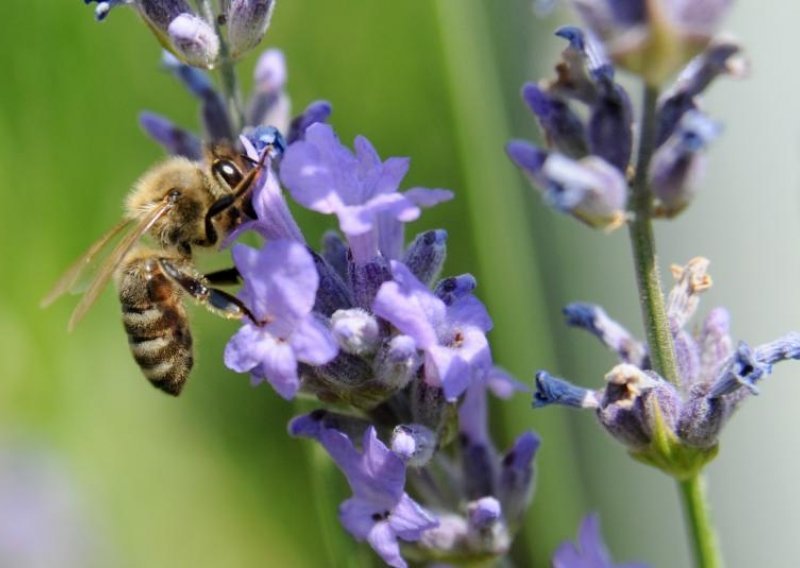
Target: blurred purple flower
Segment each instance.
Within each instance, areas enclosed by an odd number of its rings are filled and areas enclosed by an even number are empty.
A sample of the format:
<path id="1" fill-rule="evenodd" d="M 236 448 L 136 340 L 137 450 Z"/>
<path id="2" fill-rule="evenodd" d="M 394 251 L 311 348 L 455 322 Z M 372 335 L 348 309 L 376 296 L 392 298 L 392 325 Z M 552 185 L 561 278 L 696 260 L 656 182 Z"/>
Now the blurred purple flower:
<path id="1" fill-rule="evenodd" d="M 373 306 L 373 312 L 393 324 L 400 332 L 413 338 L 418 348 L 425 352 L 425 379 L 429 384 L 442 387 L 447 400 L 454 400 L 465 391 L 474 380 L 482 379 L 491 367 L 491 354 L 485 334 L 493 325 L 484 305 L 471 294 L 463 296 L 448 305 L 438 298 L 415 277 L 403 263 L 391 261 L 393 280 L 384 283 L 379 290 Z"/>
<path id="2" fill-rule="evenodd" d="M 224 357 L 226 365 L 234 371 L 251 373 L 254 384 L 267 380 L 282 397 L 291 400 L 300 386 L 297 367 L 299 361 L 318 366 L 332 360 L 338 351 L 335 341 L 326 327 L 311 313 L 318 285 L 318 277 L 312 257 L 303 245 L 292 241 L 272 241 L 259 251 L 243 245 L 233 247 L 233 258 L 244 282 L 240 297 L 259 322 L 247 321 L 227 344 Z"/>
<path id="3" fill-rule="evenodd" d="M 555 552 L 552 559 L 552 568 L 647 568 L 646 564 L 638 563 L 614 564 L 611 559 L 601 536 L 598 515 L 590 514 L 584 518 L 579 529 L 578 541 L 576 543 L 570 542 L 563 543 Z"/>
<path id="4" fill-rule="evenodd" d="M 596 391 L 576 386 L 542 371 L 536 374 L 535 408 L 553 404 L 595 410 L 602 425 L 637 458 L 680 479 L 694 474 L 716 455 L 719 436 L 728 419 L 745 399 L 757 392 L 757 383 L 770 374 L 775 363 L 791 359 L 800 359 L 800 333 L 792 332 L 774 341 L 752 348 L 742 341 L 735 350 L 729 331 L 729 314 L 719 307 L 709 313 L 697 333 L 691 333 L 685 328 L 698 308 L 700 294 L 712 285 L 706 271 L 710 261 L 699 257 L 691 260 L 683 267 L 673 266 L 673 275 L 677 281 L 667 299 L 666 307 L 674 342 L 679 384 L 673 385 L 652 370 L 646 346 L 633 339 L 630 333 L 608 317 L 601 308 L 587 304 L 572 304 L 565 311 L 569 324 L 589 330 L 617 354 L 621 362 L 605 375 L 606 387 Z"/>

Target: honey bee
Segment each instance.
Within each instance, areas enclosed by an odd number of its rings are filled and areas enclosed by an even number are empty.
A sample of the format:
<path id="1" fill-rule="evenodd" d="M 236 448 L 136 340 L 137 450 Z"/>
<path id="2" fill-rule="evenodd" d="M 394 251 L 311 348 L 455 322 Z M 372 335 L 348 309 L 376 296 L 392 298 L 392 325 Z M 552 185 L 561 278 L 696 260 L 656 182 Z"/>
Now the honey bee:
<path id="1" fill-rule="evenodd" d="M 193 265 L 193 251 L 195 247 L 208 248 L 214 246 L 237 226 L 250 208 L 250 189 L 263 164 L 252 165 L 225 143 L 208 148 L 203 162 L 197 162 L 181 157 L 170 158 L 147 171 L 134 185 L 126 200 L 124 218 L 97 241 L 65 272 L 42 302 L 45 307 L 66 292 L 71 291 L 100 254 L 117 236 L 123 235 L 96 271 L 69 321 L 68 329 L 72 330 L 93 304 L 110 279 L 115 279 L 122 311 L 122 319 L 133 357 L 145 376 L 157 388 L 176 397 L 181 391 L 193 365 L 192 337 L 182 297 L 188 294 L 209 310 L 226 318 L 253 317 L 246 307 L 235 297 L 212 286 L 238 282 L 238 272 L 233 268 L 203 275 Z M 146 234 L 153 238 L 156 246 L 148 247 L 140 242 Z"/>

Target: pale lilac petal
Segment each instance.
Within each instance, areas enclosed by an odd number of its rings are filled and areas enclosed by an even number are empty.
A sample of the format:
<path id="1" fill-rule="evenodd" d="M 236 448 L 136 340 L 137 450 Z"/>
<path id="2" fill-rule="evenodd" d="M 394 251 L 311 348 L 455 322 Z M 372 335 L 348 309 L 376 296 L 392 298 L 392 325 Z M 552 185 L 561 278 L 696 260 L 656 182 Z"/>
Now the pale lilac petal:
<path id="1" fill-rule="evenodd" d="M 378 439 L 375 428 L 370 428 L 364 433 L 363 444 L 364 451 L 363 458 L 363 470 L 365 475 L 378 483 L 382 491 L 391 496 L 398 500 L 402 494 L 405 483 L 405 466 L 400 458 Z"/>
<path id="2" fill-rule="evenodd" d="M 387 522 L 383 521 L 375 524 L 368 536 L 367 540 L 372 548 L 376 551 L 387 564 L 395 568 L 407 568 L 407 564 L 401 556 L 397 537 L 392 529 Z"/>
<path id="3" fill-rule="evenodd" d="M 267 319 L 269 312 L 269 308 L 267 296 L 268 288 L 260 275 L 260 255 L 258 250 L 243 244 L 237 244 L 231 249 L 234 263 L 242 278 L 243 284 L 240 296 L 257 319 Z"/>
<path id="4" fill-rule="evenodd" d="M 398 189 L 401 182 L 407 173 L 410 165 L 410 160 L 406 158 L 393 157 L 395 158 L 389 158 L 383 163 L 380 177 L 377 181 L 374 193 L 376 195 L 394 192 Z"/>
<path id="5" fill-rule="evenodd" d="M 466 437 L 471 445 L 491 446 L 488 428 L 488 410 L 486 388 L 484 384 L 476 381 L 469 386 L 459 407 L 459 432 Z"/>
<path id="6" fill-rule="evenodd" d="M 288 344 L 281 342 L 273 342 L 272 346 L 268 349 L 262 361 L 260 370 L 263 372 L 266 378 L 280 396 L 290 401 L 295 395 L 300 385 L 297 369 L 297 360 L 291 348 Z"/>
<path id="7" fill-rule="evenodd" d="M 377 214 L 388 212 L 395 216 L 408 214 L 409 209 L 420 211 L 404 198 L 402 194 L 392 193 L 378 196 L 361 205 L 342 207 L 336 211 L 342 232 L 348 236 L 356 236 L 366 233 L 374 228 Z"/>
<path id="8" fill-rule="evenodd" d="M 355 186 L 353 179 L 342 179 L 347 169 L 352 170 L 355 165 L 355 158 L 339 142 L 330 126 L 322 123 L 316 123 L 308 128 L 304 139 L 291 144 L 284 154 L 281 164 L 281 179 L 295 200 L 306 207 L 322 213 L 334 213 L 344 206 L 343 197 L 338 192 L 344 187 Z"/>
<path id="9" fill-rule="evenodd" d="M 313 309 L 319 278 L 311 255 L 303 245 L 294 241 L 280 240 L 268 243 L 254 258 L 250 248 L 240 244 L 234 247 L 233 252 L 234 259 L 245 282 L 244 297 L 257 317 L 268 319 L 276 319 L 289 325 L 293 325 Z"/>
<path id="10" fill-rule="evenodd" d="M 443 321 L 446 314 L 445 304 L 437 298 L 413 276 L 406 266 L 399 262 L 391 261 L 394 280 L 383 284 L 379 290 L 373 306 L 373 312 L 391 323 L 404 334 L 412 337 L 420 348 L 424 349 L 437 344 L 438 340 L 434 326 Z"/>
<path id="11" fill-rule="evenodd" d="M 313 317 L 309 316 L 300 322 L 292 333 L 290 340 L 291 345 L 298 360 L 313 365 L 321 365 L 329 362 L 338 354 L 338 345 L 327 328 Z"/>
<path id="12" fill-rule="evenodd" d="M 266 167 L 264 171 L 260 176 L 253 191 L 252 200 L 253 207 L 258 219 L 257 230 L 267 240 L 287 239 L 305 243 L 302 232 L 291 214 L 276 176 L 271 167 Z"/>
<path id="13" fill-rule="evenodd" d="M 322 431 L 319 437 L 320 441 L 336 464 L 342 470 L 355 493 L 351 478 L 360 478 L 360 468 L 361 454 L 357 451 L 348 437 L 344 434 L 335 430 L 326 429 Z"/>
<path id="14" fill-rule="evenodd" d="M 423 532 L 434 527 L 438 526 L 438 522 L 434 516 L 423 508 L 406 494 L 404 493 L 389 517 L 389 524 L 399 538 L 408 541 L 415 541 L 419 540 Z"/>
<path id="15" fill-rule="evenodd" d="M 454 195 L 452 191 L 443 189 L 432 189 L 416 187 L 403 192 L 403 195 L 417 206 L 427 208 L 452 199 Z"/>
<path id="16" fill-rule="evenodd" d="M 487 332 L 492 329 L 493 323 L 484 305 L 475 297 L 471 295 L 466 295 L 458 299 L 449 306 L 447 312 L 447 319 L 454 324 L 461 325 L 467 325 L 476 327 L 482 331 Z"/>
<path id="17" fill-rule="evenodd" d="M 443 389 L 446 399 L 450 401 L 454 400 L 464 392 L 470 384 L 473 372 L 472 367 L 452 349 L 447 347 L 435 345 L 428 348 L 426 352 L 426 377 L 432 379 L 432 383 L 440 385 Z"/>
<path id="18" fill-rule="evenodd" d="M 499 398 L 504 399 L 508 399 L 516 392 L 531 392 L 529 386 L 517 380 L 510 374 L 500 367 L 494 366 L 489 371 L 486 377 L 486 385 L 493 394 Z"/>
<path id="19" fill-rule="evenodd" d="M 243 325 L 229 341 L 225 348 L 224 355 L 224 361 L 226 366 L 232 370 L 241 373 L 250 371 L 258 365 L 265 358 L 266 351 L 269 347 L 269 343 L 261 342 L 264 334 L 258 327 L 251 325 Z"/>
<path id="20" fill-rule="evenodd" d="M 358 497 L 352 497 L 341 504 L 339 510 L 339 515 L 340 521 L 347 531 L 357 539 L 362 540 L 366 539 L 375 524 L 373 517 L 376 513 L 383 513 L 383 511 L 377 511 L 374 505 L 370 502 Z"/>

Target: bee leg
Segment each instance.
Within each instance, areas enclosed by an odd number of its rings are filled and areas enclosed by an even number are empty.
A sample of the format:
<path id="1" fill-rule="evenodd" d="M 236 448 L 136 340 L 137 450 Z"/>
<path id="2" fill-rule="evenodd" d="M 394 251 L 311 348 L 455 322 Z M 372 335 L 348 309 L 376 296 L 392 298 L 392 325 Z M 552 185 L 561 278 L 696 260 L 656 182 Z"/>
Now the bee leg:
<path id="1" fill-rule="evenodd" d="M 160 258 L 159 264 L 166 275 L 179 286 L 210 311 L 227 319 L 240 319 L 245 316 L 255 323 L 259 323 L 247 307 L 238 298 L 224 291 L 211 287 L 204 276 L 199 276 L 187 267 L 168 259 Z"/>
<path id="2" fill-rule="evenodd" d="M 216 285 L 233 285 L 241 283 L 240 273 L 236 267 L 231 267 L 231 268 L 215 271 L 204 275 L 205 279 L 210 283 Z"/>

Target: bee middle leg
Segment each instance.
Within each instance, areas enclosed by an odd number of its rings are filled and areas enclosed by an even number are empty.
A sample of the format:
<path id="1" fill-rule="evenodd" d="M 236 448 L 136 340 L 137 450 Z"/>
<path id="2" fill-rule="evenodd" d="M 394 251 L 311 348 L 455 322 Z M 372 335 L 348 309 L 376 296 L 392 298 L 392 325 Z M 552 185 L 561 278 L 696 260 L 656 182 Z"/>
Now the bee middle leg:
<path id="1" fill-rule="evenodd" d="M 197 274 L 188 266 L 170 259 L 160 258 L 159 264 L 166 275 L 208 310 L 227 319 L 240 319 L 245 316 L 255 323 L 259 323 L 251 312 L 239 299 L 232 295 L 209 285 L 210 281 L 204 276 Z M 229 272 L 233 268 L 221 272 Z"/>

